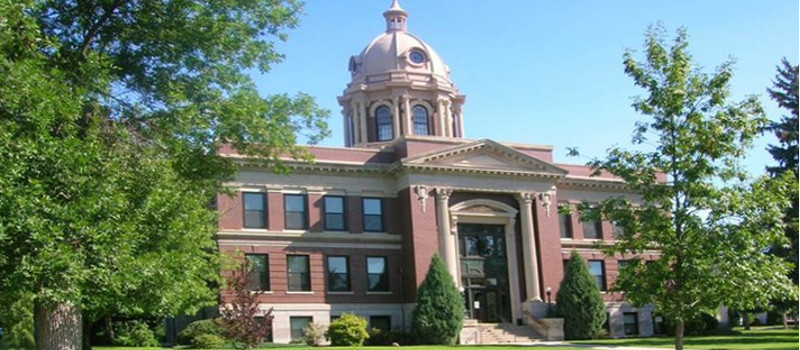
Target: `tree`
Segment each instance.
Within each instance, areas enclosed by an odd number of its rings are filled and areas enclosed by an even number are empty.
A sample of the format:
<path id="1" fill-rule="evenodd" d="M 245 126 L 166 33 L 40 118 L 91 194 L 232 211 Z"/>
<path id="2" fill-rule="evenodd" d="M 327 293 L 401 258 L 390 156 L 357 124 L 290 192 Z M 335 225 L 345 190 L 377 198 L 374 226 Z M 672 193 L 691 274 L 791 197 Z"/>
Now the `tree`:
<path id="1" fill-rule="evenodd" d="M 256 157 L 278 172 L 287 170 L 278 159 L 285 155 L 309 160 L 307 149 L 295 145 L 300 133 L 313 142 L 327 135 L 326 111 L 319 110 L 309 96 L 260 96 L 244 70 L 255 68 L 265 72 L 283 57 L 275 51 L 274 40 L 286 40 L 285 30 L 296 26 L 302 6 L 295 0 L 280 1 L 54 0 L 0 0 L 0 165 L 0 299 L 6 306 L 20 297 L 32 300 L 38 347 L 50 349 L 77 349 L 81 344 L 81 325 L 103 315 L 170 315 L 192 311 L 215 300 L 219 266 L 214 238 L 217 214 L 210 202 L 237 170 L 234 161 L 217 151 L 226 143 L 242 154 Z"/>
<path id="2" fill-rule="evenodd" d="M 241 344 L 244 349 L 252 349 L 263 343 L 271 330 L 272 320 L 272 309 L 262 311 L 259 307 L 259 299 L 264 293 L 251 287 L 253 283 L 251 276 L 254 268 L 248 259 L 244 259 L 237 268 L 231 271 L 227 279 L 227 293 L 230 297 L 229 302 L 222 306 L 219 323 L 225 334 L 231 339 Z"/>
<path id="3" fill-rule="evenodd" d="M 597 284 L 584 261 L 577 252 L 573 250 L 571 257 L 566 266 L 565 274 L 560 284 L 556 299 L 557 311 L 564 320 L 564 333 L 565 339 L 594 339 L 598 338 L 606 320 L 605 306 Z"/>
<path id="4" fill-rule="evenodd" d="M 412 331 L 420 344 L 433 344 L 450 345 L 455 343 L 463 324 L 464 312 L 463 300 L 450 274 L 437 253 L 432 257 L 429 269 L 423 282 L 418 289 L 415 308 L 413 312 Z"/>
<path id="5" fill-rule="evenodd" d="M 666 47 L 664 28 L 656 27 L 647 31 L 643 61 L 636 60 L 632 51 L 624 55 L 625 72 L 648 93 L 633 102 L 634 110 L 651 118 L 648 122 L 636 123 L 633 139 L 636 151 L 612 147 L 606 157 L 589 163 L 598 172 L 606 172 L 623 179 L 631 190 L 641 197 L 635 203 L 620 197 L 606 200 L 595 207 L 581 205 L 582 214 L 588 218 L 609 220 L 624 228 L 621 238 L 605 250 L 607 254 L 623 254 L 634 259 L 616 282 L 613 290 L 626 292 L 625 297 L 637 305 L 654 304 L 656 309 L 675 325 L 675 348 L 682 349 L 685 322 L 703 311 L 711 311 L 723 304 L 738 310 L 745 310 L 766 305 L 772 296 L 796 294 L 786 276 L 789 268 L 781 259 L 763 253 L 771 245 L 783 241 L 781 214 L 788 204 L 785 196 L 792 186 L 791 182 L 758 180 L 749 182 L 739 163 L 768 122 L 756 97 L 749 97 L 739 102 L 730 102 L 729 86 L 732 76 L 732 61 L 725 62 L 712 74 L 704 73 L 694 66 L 689 52 L 686 31 L 680 28 L 670 47 Z M 645 264 L 636 256 L 650 250 L 658 250 L 661 259 Z"/>
<path id="6" fill-rule="evenodd" d="M 774 122 L 770 125 L 770 129 L 778 139 L 780 145 L 770 145 L 768 150 L 774 159 L 778 162 L 777 166 L 767 168 L 772 177 L 779 177 L 787 173 L 793 173 L 795 177 L 795 189 L 797 189 L 798 167 L 798 65 L 793 66 L 784 58 L 777 69 L 777 73 L 773 85 L 773 89 L 768 89 L 770 97 L 777 102 L 780 107 L 788 110 L 791 114 L 783 116 L 779 122 Z M 794 265 L 790 273 L 793 283 L 798 285 L 798 210 L 798 192 L 790 193 L 792 204 L 784 213 L 785 234 L 790 244 L 781 246 L 777 245 L 770 248 L 770 253 L 780 256 Z M 788 305 L 783 305 L 783 308 L 797 305 L 797 299 L 788 301 Z"/>

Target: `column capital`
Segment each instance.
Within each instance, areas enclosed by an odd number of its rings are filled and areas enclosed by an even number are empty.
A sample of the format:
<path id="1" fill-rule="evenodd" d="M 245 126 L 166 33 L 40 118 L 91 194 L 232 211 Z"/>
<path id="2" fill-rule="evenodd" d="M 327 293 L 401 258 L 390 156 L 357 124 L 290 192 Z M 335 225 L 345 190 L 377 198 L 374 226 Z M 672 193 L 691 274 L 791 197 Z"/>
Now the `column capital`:
<path id="1" fill-rule="evenodd" d="M 440 201 L 447 201 L 452 193 L 452 189 L 450 188 L 437 187 L 436 190 L 436 199 Z"/>
<path id="2" fill-rule="evenodd" d="M 532 192 L 520 192 L 515 195 L 516 199 L 521 203 L 519 204 L 532 204 L 536 196 L 536 194 Z"/>

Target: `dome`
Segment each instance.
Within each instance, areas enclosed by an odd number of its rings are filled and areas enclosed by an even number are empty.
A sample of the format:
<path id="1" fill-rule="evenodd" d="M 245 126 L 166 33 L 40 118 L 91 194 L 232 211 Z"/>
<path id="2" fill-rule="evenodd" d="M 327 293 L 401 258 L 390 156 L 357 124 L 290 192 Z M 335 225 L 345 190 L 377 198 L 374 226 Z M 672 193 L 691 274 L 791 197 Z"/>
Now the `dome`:
<path id="1" fill-rule="evenodd" d="M 378 74 L 384 74 L 393 70 L 406 70 L 416 73 L 430 73 L 447 78 L 449 74 L 449 69 L 435 50 L 419 38 L 405 31 L 391 31 L 380 35 L 373 39 L 358 56 L 354 58 L 355 64 L 351 64 L 351 71 L 354 75 L 359 74 L 371 75 Z"/>
<path id="2" fill-rule="evenodd" d="M 407 23 L 408 13 L 399 6 L 398 1 L 394 0 L 390 8 L 383 13 L 386 23 L 386 31 L 375 38 L 365 47 L 359 55 L 351 57 L 349 64 L 349 69 L 355 81 L 361 81 L 360 77 L 367 81 L 376 80 L 369 78 L 377 75 L 383 75 L 398 71 L 404 71 L 414 75 L 433 75 L 444 79 L 435 79 L 449 82 L 449 69 L 438 54 L 430 46 L 420 39 L 407 31 Z"/>

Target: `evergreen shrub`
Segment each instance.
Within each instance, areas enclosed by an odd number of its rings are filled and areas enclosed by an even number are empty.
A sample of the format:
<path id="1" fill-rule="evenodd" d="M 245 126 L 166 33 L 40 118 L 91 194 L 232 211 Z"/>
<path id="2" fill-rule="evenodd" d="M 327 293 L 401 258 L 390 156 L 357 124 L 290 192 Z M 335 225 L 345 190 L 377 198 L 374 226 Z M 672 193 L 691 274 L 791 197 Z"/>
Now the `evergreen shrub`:
<path id="1" fill-rule="evenodd" d="M 325 336 L 330 340 L 332 346 L 359 346 L 363 345 L 364 341 L 370 337 L 366 330 L 367 326 L 367 322 L 364 318 L 351 314 L 345 313 L 331 323 Z"/>
<path id="2" fill-rule="evenodd" d="M 425 279 L 418 289 L 415 308 L 413 312 L 412 333 L 416 338 L 417 344 L 430 345 L 450 345 L 455 343 L 463 325 L 464 311 L 464 301 L 455 284 L 452 277 L 437 253 L 433 256 Z"/>
<path id="3" fill-rule="evenodd" d="M 564 320 L 564 338 L 570 340 L 589 339 L 597 339 L 601 334 L 606 317 L 605 308 L 603 300 L 598 287 L 586 264 L 576 251 L 572 251 L 572 255 L 566 267 L 565 275 L 561 283 L 556 297 L 557 309 L 560 315 Z"/>

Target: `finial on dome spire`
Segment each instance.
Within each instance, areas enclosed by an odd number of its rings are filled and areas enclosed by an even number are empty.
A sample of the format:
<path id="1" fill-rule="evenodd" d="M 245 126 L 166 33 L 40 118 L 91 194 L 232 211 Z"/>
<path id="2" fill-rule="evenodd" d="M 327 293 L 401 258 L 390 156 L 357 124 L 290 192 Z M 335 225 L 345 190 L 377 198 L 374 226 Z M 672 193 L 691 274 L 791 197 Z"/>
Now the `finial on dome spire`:
<path id="1" fill-rule="evenodd" d="M 392 0 L 392 3 L 389 9 L 384 12 L 383 15 L 385 17 L 387 25 L 387 32 L 398 31 L 405 31 L 407 28 L 407 24 L 408 12 L 401 8 L 399 4 L 399 0 Z"/>

